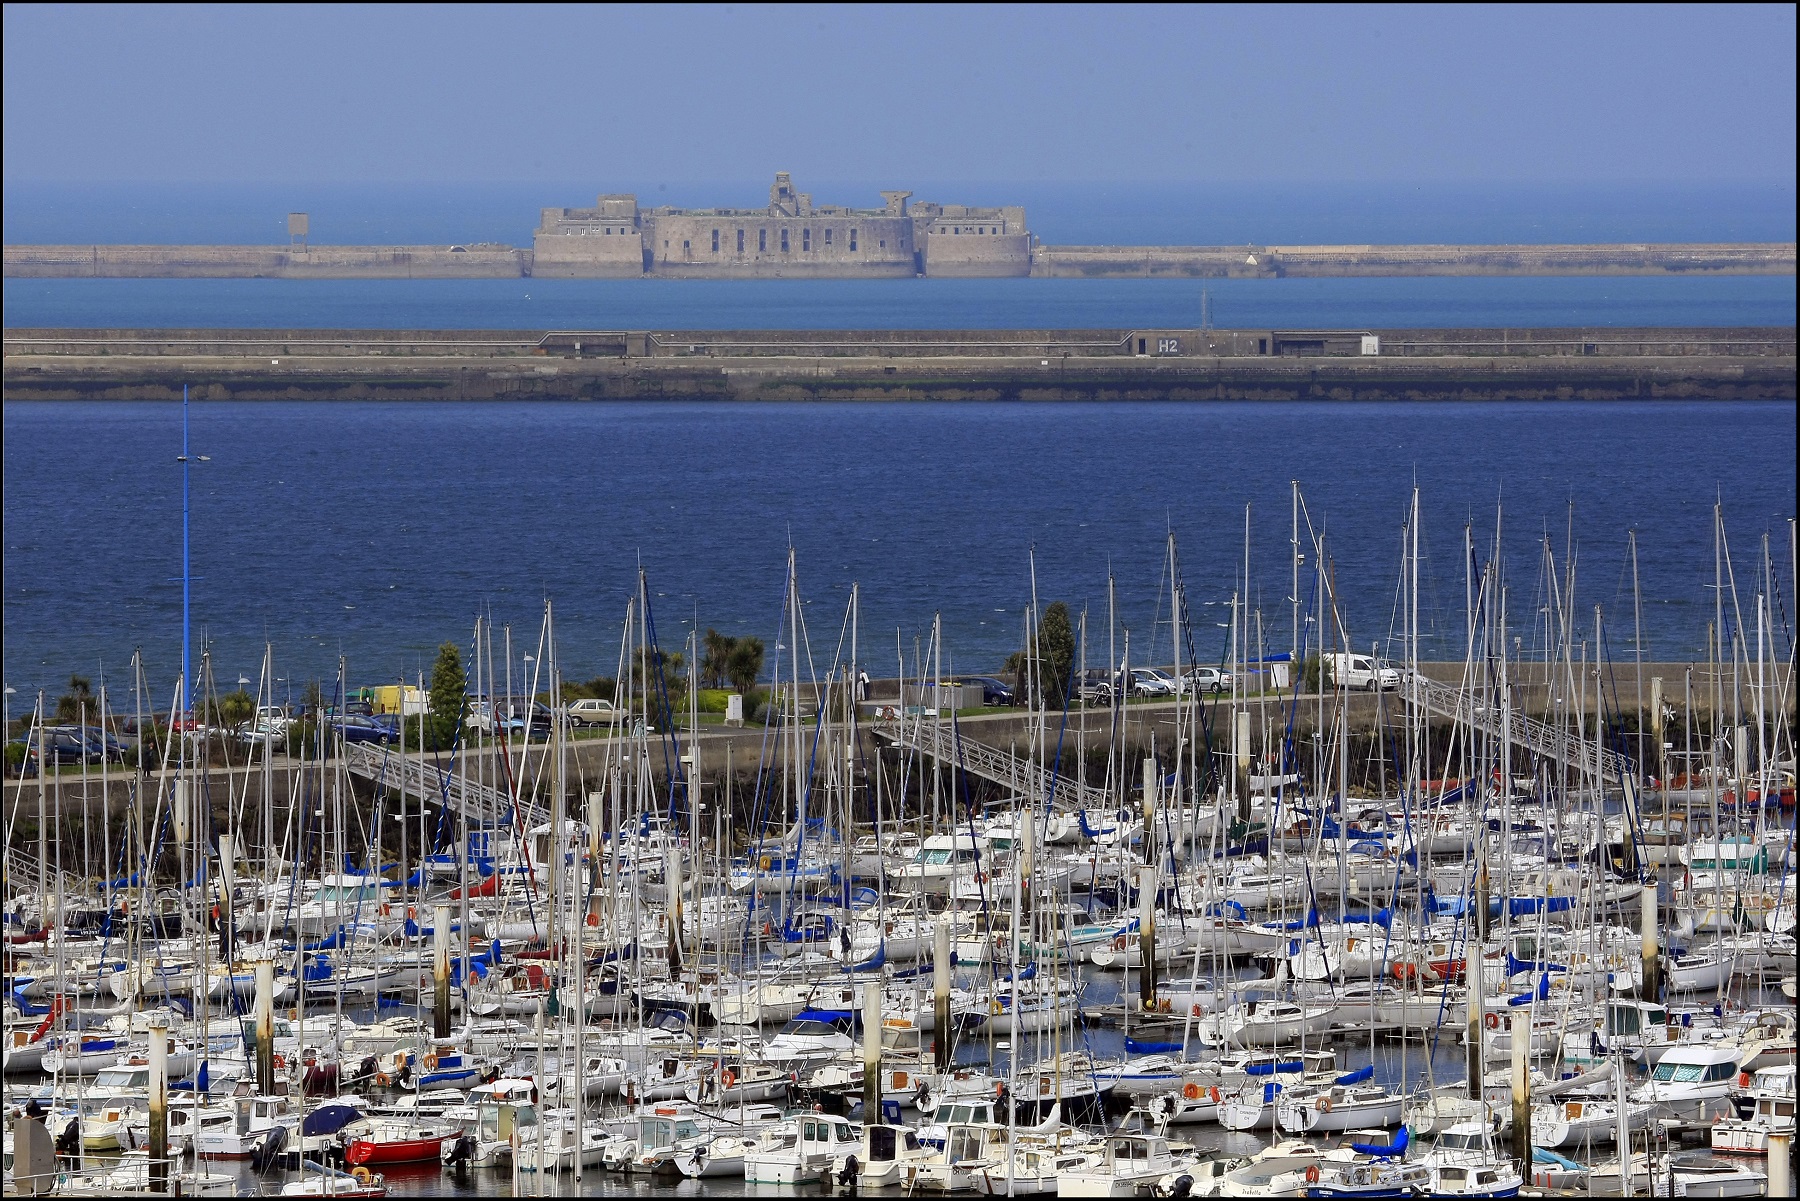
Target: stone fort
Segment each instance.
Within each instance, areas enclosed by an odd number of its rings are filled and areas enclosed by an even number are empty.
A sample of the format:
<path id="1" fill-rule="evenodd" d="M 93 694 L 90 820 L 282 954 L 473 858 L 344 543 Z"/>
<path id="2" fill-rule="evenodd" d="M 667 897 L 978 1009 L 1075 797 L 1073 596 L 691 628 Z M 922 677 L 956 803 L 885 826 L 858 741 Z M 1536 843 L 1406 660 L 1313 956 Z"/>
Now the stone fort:
<path id="1" fill-rule="evenodd" d="M 866 209 L 814 204 L 812 195 L 795 191 L 789 172 L 778 172 L 765 209 L 640 208 L 634 195 L 600 195 L 592 208 L 546 208 L 534 233 L 531 274 L 540 277 L 623 277 L 644 276 L 734 278 L 911 277 L 1021 277 L 1031 274 L 1032 240 L 1022 207 L 976 207 L 910 201 L 910 191 L 882 191 L 883 207 Z"/>

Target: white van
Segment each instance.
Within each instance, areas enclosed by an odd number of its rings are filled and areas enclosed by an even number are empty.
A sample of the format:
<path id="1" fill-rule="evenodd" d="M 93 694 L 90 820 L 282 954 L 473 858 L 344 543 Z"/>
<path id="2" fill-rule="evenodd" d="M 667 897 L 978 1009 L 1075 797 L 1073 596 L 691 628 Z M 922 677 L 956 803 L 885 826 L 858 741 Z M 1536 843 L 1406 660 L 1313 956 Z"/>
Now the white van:
<path id="1" fill-rule="evenodd" d="M 1395 690 L 1400 686 L 1401 676 L 1398 669 L 1381 663 L 1369 655 L 1337 653 L 1329 653 L 1323 656 L 1323 664 L 1333 686 L 1354 690 Z"/>

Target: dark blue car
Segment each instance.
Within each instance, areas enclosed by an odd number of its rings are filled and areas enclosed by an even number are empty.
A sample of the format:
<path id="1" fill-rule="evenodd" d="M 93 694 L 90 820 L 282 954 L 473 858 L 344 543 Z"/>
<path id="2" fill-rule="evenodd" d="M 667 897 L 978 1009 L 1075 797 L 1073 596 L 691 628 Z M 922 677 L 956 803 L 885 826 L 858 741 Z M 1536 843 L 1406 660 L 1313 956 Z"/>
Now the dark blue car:
<path id="1" fill-rule="evenodd" d="M 339 734 L 346 743 L 369 743 L 392 744 L 398 741 L 398 733 L 370 717 L 348 715 L 327 717 L 328 728 Z"/>
<path id="2" fill-rule="evenodd" d="M 983 705 L 988 706 L 1012 706 L 1015 702 L 1014 692 L 1011 687 L 999 679 L 992 677 L 965 677 L 964 682 L 970 684 L 980 684 L 983 688 Z"/>

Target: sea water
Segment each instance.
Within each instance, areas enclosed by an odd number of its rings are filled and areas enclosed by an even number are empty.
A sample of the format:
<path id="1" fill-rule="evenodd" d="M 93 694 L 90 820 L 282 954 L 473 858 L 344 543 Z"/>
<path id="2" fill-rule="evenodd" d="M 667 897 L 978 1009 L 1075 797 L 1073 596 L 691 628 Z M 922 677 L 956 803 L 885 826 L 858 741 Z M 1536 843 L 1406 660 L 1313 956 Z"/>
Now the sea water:
<path id="1" fill-rule="evenodd" d="M 916 671 L 916 654 L 941 616 L 946 671 L 993 672 L 1023 640 L 1024 609 L 1060 599 L 1088 618 L 1088 663 L 1099 665 L 1130 629 L 1133 663 L 1174 660 L 1167 550 L 1173 536 L 1188 606 L 1181 659 L 1218 663 L 1227 652 L 1231 597 L 1242 595 L 1259 614 L 1259 649 L 1285 652 L 1293 641 L 1293 486 L 1301 499 L 1299 605 L 1316 611 L 1321 544 L 1351 641 L 1398 652 L 1403 531 L 1413 486 L 1419 489 L 1421 654 L 1461 659 L 1468 529 L 1477 570 L 1491 558 L 1497 518 L 1511 629 L 1528 657 L 1547 644 L 1547 607 L 1575 558 L 1575 597 L 1563 599 L 1587 640 L 1600 605 L 1604 658 L 1629 663 L 1640 613 L 1647 658 L 1701 660 L 1714 607 L 1714 503 L 1720 504 L 1748 638 L 1766 533 L 1786 613 L 1793 613 L 1788 551 L 1795 492 L 1795 405 L 1694 400 L 1605 403 L 1178 404 L 222 403 L 191 406 L 192 476 L 192 638 L 211 647 L 216 680 L 257 679 L 266 640 L 284 689 L 335 676 L 341 654 L 354 684 L 427 676 L 440 642 L 467 643 L 478 612 L 512 626 L 516 670 L 534 655 L 545 600 L 553 601 L 564 677 L 614 674 L 622 619 L 642 569 L 661 646 L 679 650 L 693 625 L 795 646 L 782 624 L 787 548 L 795 549 L 805 622 L 801 645 L 822 672 L 846 637 L 850 587 L 859 586 L 858 655 L 875 676 Z M 5 673 L 16 706 L 78 672 L 124 684 L 127 659 L 140 647 L 160 705 L 179 669 L 181 636 L 181 409 L 175 403 L 13 403 L 4 407 Z M 1635 603 L 1627 536 L 1636 531 L 1641 604 Z"/>

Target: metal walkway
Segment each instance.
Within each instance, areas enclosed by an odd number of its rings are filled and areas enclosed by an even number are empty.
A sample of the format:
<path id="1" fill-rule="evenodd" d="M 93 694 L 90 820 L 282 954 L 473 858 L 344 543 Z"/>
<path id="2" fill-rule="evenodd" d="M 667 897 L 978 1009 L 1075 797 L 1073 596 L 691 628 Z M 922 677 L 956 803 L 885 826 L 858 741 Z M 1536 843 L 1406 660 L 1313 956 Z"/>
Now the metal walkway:
<path id="1" fill-rule="evenodd" d="M 1592 771 L 1597 759 L 1603 780 L 1618 783 L 1635 774 L 1630 761 L 1620 753 L 1596 747 L 1594 743 L 1540 720 L 1515 712 L 1510 719 L 1512 741 L 1515 745 L 1579 771 Z M 1408 676 L 1403 691 L 1414 704 L 1438 715 L 1499 737 L 1503 736 L 1499 712 L 1470 693 L 1429 679 L 1421 675 Z"/>
<path id="2" fill-rule="evenodd" d="M 1036 801 L 1050 794 L 1054 775 L 1053 807 L 1064 811 L 1087 810 L 1110 813 L 1116 802 L 1106 789 L 1083 784 L 1068 776 L 1054 773 L 1047 768 L 964 735 L 959 738 L 950 726 L 927 722 L 922 718 L 875 725 L 872 732 L 897 746 L 906 747 L 954 764 L 976 775 L 1001 784 L 1019 794 Z"/>
<path id="3" fill-rule="evenodd" d="M 512 800 L 507 793 L 450 772 L 417 756 L 402 755 L 388 748 L 369 744 L 349 744 L 344 747 L 344 762 L 351 772 L 389 788 L 400 789 L 411 795 L 424 795 L 480 821 L 495 823 L 511 821 Z M 522 800 L 519 807 L 527 829 L 549 821 L 547 810 L 527 800 Z"/>

